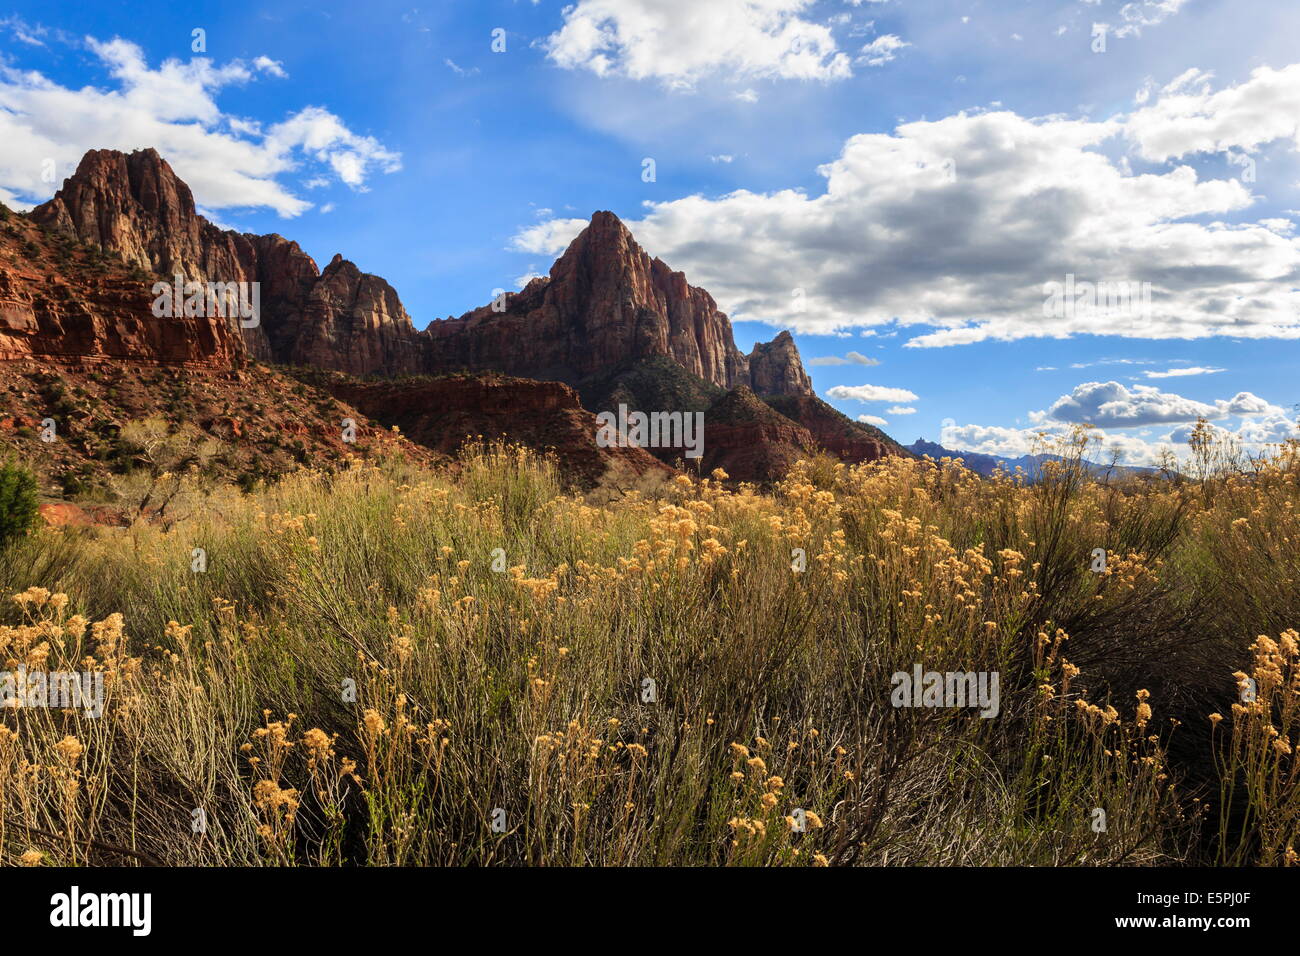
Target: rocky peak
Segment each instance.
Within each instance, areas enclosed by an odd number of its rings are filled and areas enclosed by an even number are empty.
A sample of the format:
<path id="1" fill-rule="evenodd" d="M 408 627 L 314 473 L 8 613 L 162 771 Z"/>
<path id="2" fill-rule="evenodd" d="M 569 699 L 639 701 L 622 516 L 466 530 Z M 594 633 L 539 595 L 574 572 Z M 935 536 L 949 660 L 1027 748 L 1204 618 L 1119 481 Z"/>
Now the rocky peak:
<path id="1" fill-rule="evenodd" d="M 203 220 L 196 213 L 192 194 L 188 186 L 176 176 L 169 164 L 152 148 L 125 154 L 115 150 L 91 150 L 85 154 L 73 175 L 67 179 L 52 199 L 32 210 L 31 218 L 39 224 L 115 253 L 127 263 L 166 274 L 177 272 L 195 276 L 200 270 Z"/>
<path id="2" fill-rule="evenodd" d="M 748 358 L 752 386 L 755 392 L 762 395 L 813 395 L 810 379 L 803 367 L 797 348 L 789 331 L 782 331 L 769 343 L 756 343 Z"/>
<path id="3" fill-rule="evenodd" d="M 290 364 L 306 364 L 360 374 L 403 374 L 420 370 L 419 349 L 413 326 L 394 289 L 381 278 L 364 273 L 338 254 L 323 273 L 298 245 L 278 235 L 253 236 L 219 229 L 197 213 L 190 189 L 155 150 L 146 149 L 127 154 L 111 150 L 90 151 L 53 199 L 33 210 L 32 218 L 46 227 L 96 245 L 137 266 L 169 277 L 177 273 L 199 281 L 260 283 L 261 325 L 242 331 L 245 345 L 254 357 Z"/>
<path id="4" fill-rule="evenodd" d="M 611 211 L 598 211 L 552 266 L 548 278 L 532 280 L 521 293 L 506 295 L 503 312 L 486 305 L 457 319 L 433 323 L 428 329 L 430 359 L 436 372 L 485 367 L 517 375 L 579 383 L 613 369 L 659 357 L 668 358 L 702 380 L 727 389 L 746 384 L 762 394 L 811 393 L 811 387 L 789 334 L 765 353 L 761 379 L 752 378 L 749 359 L 736 347 L 730 322 L 707 291 L 690 285 L 685 275 L 644 251 L 623 222 Z"/>
<path id="5" fill-rule="evenodd" d="M 685 275 L 646 253 L 614 212 L 597 211 L 544 278 L 533 279 L 522 292 L 508 295 L 503 312 L 486 305 L 458 318 L 436 321 L 418 333 L 392 285 L 336 254 L 323 272 L 298 245 L 278 235 L 253 236 L 219 229 L 197 213 L 191 190 L 153 148 L 126 153 L 92 149 L 51 200 L 34 209 L 30 218 L 50 229 L 94 245 L 148 271 L 206 281 L 260 283 L 261 324 L 240 332 L 247 351 L 255 358 L 362 374 L 396 375 L 416 372 L 489 371 L 574 384 L 644 358 L 666 357 L 705 381 L 727 389 L 746 384 L 759 394 L 811 394 L 811 386 L 788 332 L 745 357 L 735 345 L 730 321 L 706 290 L 690 285 Z"/>

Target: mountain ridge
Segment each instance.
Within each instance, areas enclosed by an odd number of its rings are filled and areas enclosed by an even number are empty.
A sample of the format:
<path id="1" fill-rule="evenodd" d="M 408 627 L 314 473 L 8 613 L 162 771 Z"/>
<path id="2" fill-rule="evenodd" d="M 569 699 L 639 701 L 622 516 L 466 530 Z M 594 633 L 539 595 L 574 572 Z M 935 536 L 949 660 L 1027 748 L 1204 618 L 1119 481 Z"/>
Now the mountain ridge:
<path id="1" fill-rule="evenodd" d="M 721 467 L 739 481 L 779 479 L 796 459 L 825 451 L 850 464 L 908 452 L 883 433 L 852 422 L 815 395 L 792 336 L 785 330 L 745 354 L 736 346 L 729 320 L 707 291 L 644 250 L 614 212 L 597 211 L 543 277 L 457 318 L 436 319 L 419 331 L 392 285 L 337 254 L 322 268 L 298 244 L 275 233 L 260 236 L 221 229 L 198 213 L 192 192 L 155 149 L 132 151 L 90 150 L 51 200 L 16 218 L 27 241 L 53 249 L 74 249 L 98 271 L 75 273 L 72 319 L 45 303 L 40 284 L 68 285 L 58 271 L 74 261 L 61 254 L 43 254 L 57 266 L 33 277 L 23 270 L 21 251 L 0 264 L 0 334 L 0 358 L 45 355 L 68 364 L 95 357 L 224 371 L 262 365 L 336 373 L 352 380 L 313 383 L 335 398 L 354 399 L 374 422 L 411 431 L 422 446 L 443 455 L 469 435 L 490 434 L 573 455 L 575 473 L 589 486 L 608 473 L 649 481 L 678 465 Z M 680 462 L 681 449 L 653 448 L 597 452 L 583 435 L 594 412 L 624 406 L 643 411 L 675 410 L 706 414 L 704 461 Z M 186 283 L 258 283 L 259 321 L 153 313 L 149 290 L 178 276 Z M 117 284 L 105 293 L 96 282 L 101 271 Z M 504 413 L 513 401 L 520 420 L 512 425 Z M 103 314 L 87 307 L 107 295 Z M 72 383 L 81 373 L 64 369 Z"/>
<path id="2" fill-rule="evenodd" d="M 155 149 L 132 151 L 90 150 L 52 198 L 28 214 L 35 223 L 117 255 L 130 265 L 168 277 L 179 274 L 196 281 L 259 282 L 263 309 L 258 326 L 240 330 L 248 355 L 259 360 L 328 368 L 360 375 L 398 375 L 488 371 L 571 384 L 630 359 L 664 355 L 705 380 L 728 389 L 744 383 L 758 394 L 812 394 L 811 383 L 788 331 L 745 355 L 736 347 L 730 322 L 706 290 L 689 285 L 683 273 L 648 255 L 614 213 L 598 210 L 545 276 L 457 318 L 435 319 L 419 331 L 391 284 L 337 254 L 323 269 L 294 242 L 274 233 L 259 236 L 220 229 L 198 213 L 192 192 Z"/>
<path id="3" fill-rule="evenodd" d="M 1062 456 L 1049 453 L 1043 453 L 1012 458 L 984 453 L 951 450 L 919 437 L 915 442 L 903 447 L 911 453 L 938 461 L 944 458 L 961 458 L 967 468 L 987 477 L 1000 469 L 1013 476 L 1018 469 L 1022 469 L 1027 479 L 1033 481 L 1039 478 L 1043 464 L 1050 461 L 1065 461 Z M 1083 463 L 1093 477 L 1160 474 L 1160 469 L 1143 466 L 1107 465 L 1085 460 Z"/>

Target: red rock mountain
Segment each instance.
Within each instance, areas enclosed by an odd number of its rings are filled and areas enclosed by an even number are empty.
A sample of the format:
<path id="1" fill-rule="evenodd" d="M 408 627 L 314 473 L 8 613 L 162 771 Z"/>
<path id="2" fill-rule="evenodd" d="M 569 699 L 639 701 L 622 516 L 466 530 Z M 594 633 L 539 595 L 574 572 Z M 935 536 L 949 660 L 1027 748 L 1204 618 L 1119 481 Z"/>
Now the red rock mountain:
<path id="1" fill-rule="evenodd" d="M 436 452 L 454 456 L 469 437 L 518 443 L 543 451 L 554 450 L 561 458 L 564 471 L 587 487 L 599 484 L 646 486 L 671 478 L 676 472 L 639 447 L 600 447 L 597 443 L 598 424 L 594 414 L 582 407 L 574 390 L 564 384 L 512 378 L 489 373 L 473 376 L 448 376 L 436 379 L 358 382 L 350 378 L 324 382 L 329 393 L 375 419 L 399 427 L 404 436 Z"/>
<path id="2" fill-rule="evenodd" d="M 179 273 L 191 281 L 260 282 L 261 320 L 259 327 L 241 330 L 248 352 L 255 358 L 293 364 L 314 364 L 361 374 L 414 372 L 419 368 L 410 343 L 415 331 L 393 289 L 378 276 L 368 276 L 338 256 L 322 274 L 314 260 L 295 243 L 275 234 L 259 236 L 219 229 L 197 213 L 192 193 L 154 149 L 125 154 L 114 150 L 90 150 L 53 198 L 32 211 L 29 218 L 54 232 L 68 235 L 112 253 L 131 264 L 169 278 Z"/>
<path id="3" fill-rule="evenodd" d="M 0 447 L 31 466 L 46 497 L 77 496 L 108 488 L 135 453 L 120 439 L 125 424 L 158 417 L 179 429 L 197 428 L 215 451 L 208 464 L 226 480 L 248 484 L 281 475 L 304 463 L 337 464 L 347 455 L 400 454 L 423 464 L 440 461 L 471 436 L 502 437 L 542 450 L 555 449 L 564 476 L 582 487 L 651 488 L 675 472 L 641 448 L 599 447 L 596 420 L 567 385 L 490 375 L 411 378 L 364 384 L 343 373 L 302 368 L 280 369 L 249 361 L 239 335 L 220 318 L 154 316 L 150 288 L 153 277 L 66 235 L 56 235 L 0 205 Z M 41 507 L 49 523 L 117 523 L 127 519 L 118 503 L 86 512 L 68 503 Z M 333 263 L 315 292 L 325 298 L 334 288 L 330 277 L 349 278 L 344 267 Z M 342 423 L 349 418 L 356 424 L 355 443 L 342 442 Z M 47 420 L 54 422 L 58 440 L 48 444 L 40 438 Z M 391 432 L 391 424 L 409 431 L 412 441 Z"/>
<path id="4" fill-rule="evenodd" d="M 611 212 L 597 212 L 551 269 L 548 277 L 534 279 L 522 292 L 505 295 L 503 312 L 486 305 L 459 318 L 435 322 L 428 327 L 433 370 L 490 367 L 519 375 L 575 382 L 630 361 L 664 355 L 703 380 L 725 388 L 751 384 L 750 360 L 736 348 L 729 320 L 706 291 L 688 285 L 684 274 L 642 251 L 624 224 Z M 773 373 L 771 380 L 809 384 L 792 344 L 787 357 L 798 369 L 783 376 Z"/>
<path id="5" fill-rule="evenodd" d="M 823 449 L 848 462 L 906 453 L 882 432 L 848 420 L 816 396 L 788 331 L 744 354 L 736 347 L 730 322 L 708 293 L 642 250 L 624 224 L 611 212 L 597 212 L 548 273 L 491 304 L 417 330 L 392 285 L 336 255 L 323 270 L 297 244 L 277 235 L 251 235 L 220 229 L 198 214 L 191 191 L 155 151 L 90 151 L 56 195 L 26 217 L 10 216 L 5 234 L 13 253 L 0 256 L 0 359 L 44 358 L 63 363 L 98 358 L 226 371 L 249 367 L 249 359 L 295 366 L 292 375 L 355 407 L 382 425 L 396 425 L 433 453 L 453 452 L 469 435 L 499 436 L 559 452 L 567 470 L 588 485 L 612 480 L 619 485 L 661 480 L 680 449 L 596 448 L 593 410 L 620 407 L 700 412 L 705 418 L 705 467 L 721 467 L 739 481 L 780 478 L 794 461 Z M 179 274 L 189 281 L 259 283 L 260 322 L 242 329 L 235 319 L 154 318 L 152 283 Z M 254 364 L 272 390 L 285 388 L 283 373 Z M 390 382 L 358 383 L 354 376 L 378 376 Z"/>
<path id="6" fill-rule="evenodd" d="M 97 246 L 149 271 L 203 281 L 260 283 L 261 323 L 241 332 L 249 355 L 259 359 L 338 370 L 359 375 L 492 371 L 571 384 L 625 362 L 658 356 L 668 357 L 693 374 L 725 389 L 747 384 L 759 395 L 812 395 L 811 385 L 788 332 L 744 355 L 736 348 L 730 323 L 709 294 L 643 251 L 614 213 L 598 212 L 544 277 L 498 302 L 417 331 L 393 287 L 338 256 L 322 271 L 296 244 L 278 235 L 257 236 L 219 229 L 196 212 L 192 193 L 154 149 L 125 154 L 114 150 L 91 150 L 52 200 L 34 209 L 30 218 L 52 230 Z"/>
<path id="7" fill-rule="evenodd" d="M 244 362 L 244 350 L 238 335 L 221 318 L 183 317 L 160 319 L 153 316 L 149 277 L 68 239 L 55 239 L 22 217 L 0 209 L 0 360 L 38 359 L 43 360 L 135 361 L 195 368 L 232 369 Z"/>

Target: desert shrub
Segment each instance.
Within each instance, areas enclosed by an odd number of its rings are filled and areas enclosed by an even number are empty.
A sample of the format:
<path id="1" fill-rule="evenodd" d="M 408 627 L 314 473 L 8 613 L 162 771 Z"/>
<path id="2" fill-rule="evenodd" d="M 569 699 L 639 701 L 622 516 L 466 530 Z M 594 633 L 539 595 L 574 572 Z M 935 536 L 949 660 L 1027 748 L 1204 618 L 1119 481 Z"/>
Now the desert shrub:
<path id="1" fill-rule="evenodd" d="M 0 549 L 15 539 L 25 535 L 34 526 L 38 512 L 38 493 L 36 479 L 30 471 L 10 462 L 1 462 L 0 467 Z"/>
<path id="2" fill-rule="evenodd" d="M 566 491 L 550 458 L 482 442 L 443 470 L 353 459 L 338 471 L 303 470 L 240 494 L 214 494 L 170 524 L 143 518 L 127 529 L 31 535 L 0 556 L 0 585 L 19 595 L 0 628 L 0 661 L 45 642 L 50 669 L 92 656 L 111 690 L 103 718 L 30 707 L 0 718 L 0 859 L 65 863 L 133 863 L 125 848 L 173 864 L 1087 865 L 1293 862 L 1300 810 L 1293 773 L 1295 633 L 1263 625 L 1289 613 L 1287 540 L 1300 492 L 1286 454 L 1245 474 L 1128 487 L 1050 470 L 1042 486 L 979 477 L 955 465 L 902 458 L 851 466 L 801 463 L 768 494 L 681 475 L 652 497 L 633 491 L 597 504 Z M 890 682 L 920 664 L 927 670 L 999 674 L 999 713 L 986 720 L 970 709 L 895 707 Z M 160 474 L 175 460 L 177 434 L 162 426 L 127 431 Z M 1234 708 L 1243 676 L 1256 682 L 1259 696 Z M 208 821 L 203 839 L 190 839 L 195 809 Z M 1093 570 L 1094 549 L 1106 551 L 1105 571 Z"/>

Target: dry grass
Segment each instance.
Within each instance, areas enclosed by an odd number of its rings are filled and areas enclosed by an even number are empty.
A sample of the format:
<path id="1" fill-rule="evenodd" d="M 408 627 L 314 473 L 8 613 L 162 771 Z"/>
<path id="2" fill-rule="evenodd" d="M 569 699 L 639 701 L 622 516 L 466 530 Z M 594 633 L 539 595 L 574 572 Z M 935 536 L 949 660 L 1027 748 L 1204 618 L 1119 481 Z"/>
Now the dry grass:
<path id="1" fill-rule="evenodd" d="M 141 520 L 128 529 L 45 530 L 0 557 L 0 585 L 19 596 L 0 631 L 0 665 L 102 672 L 107 699 L 103 716 L 27 706 L 0 715 L 0 857 L 6 864 L 371 865 L 555 864 L 694 865 L 1278 863 L 1294 860 L 1300 797 L 1293 760 L 1297 732 L 1296 587 L 1300 466 L 1293 451 L 1250 469 L 1208 469 L 1197 481 L 1102 484 L 1085 480 L 1076 455 L 1030 486 L 927 461 L 802 465 L 770 494 L 684 478 L 655 498 L 633 493 L 597 506 L 566 494 L 551 462 L 515 448 L 476 447 L 453 473 L 359 464 L 339 473 L 301 472 L 251 496 L 222 495 L 167 528 Z M 989 720 L 968 709 L 891 707 L 891 675 L 919 664 L 932 671 L 998 671 L 1001 713 Z M 1241 705 L 1236 684 L 1249 670 L 1259 694 Z M 193 548 L 207 551 L 207 571 L 191 571 Z M 1091 571 L 1093 549 L 1107 549 L 1106 571 Z"/>

